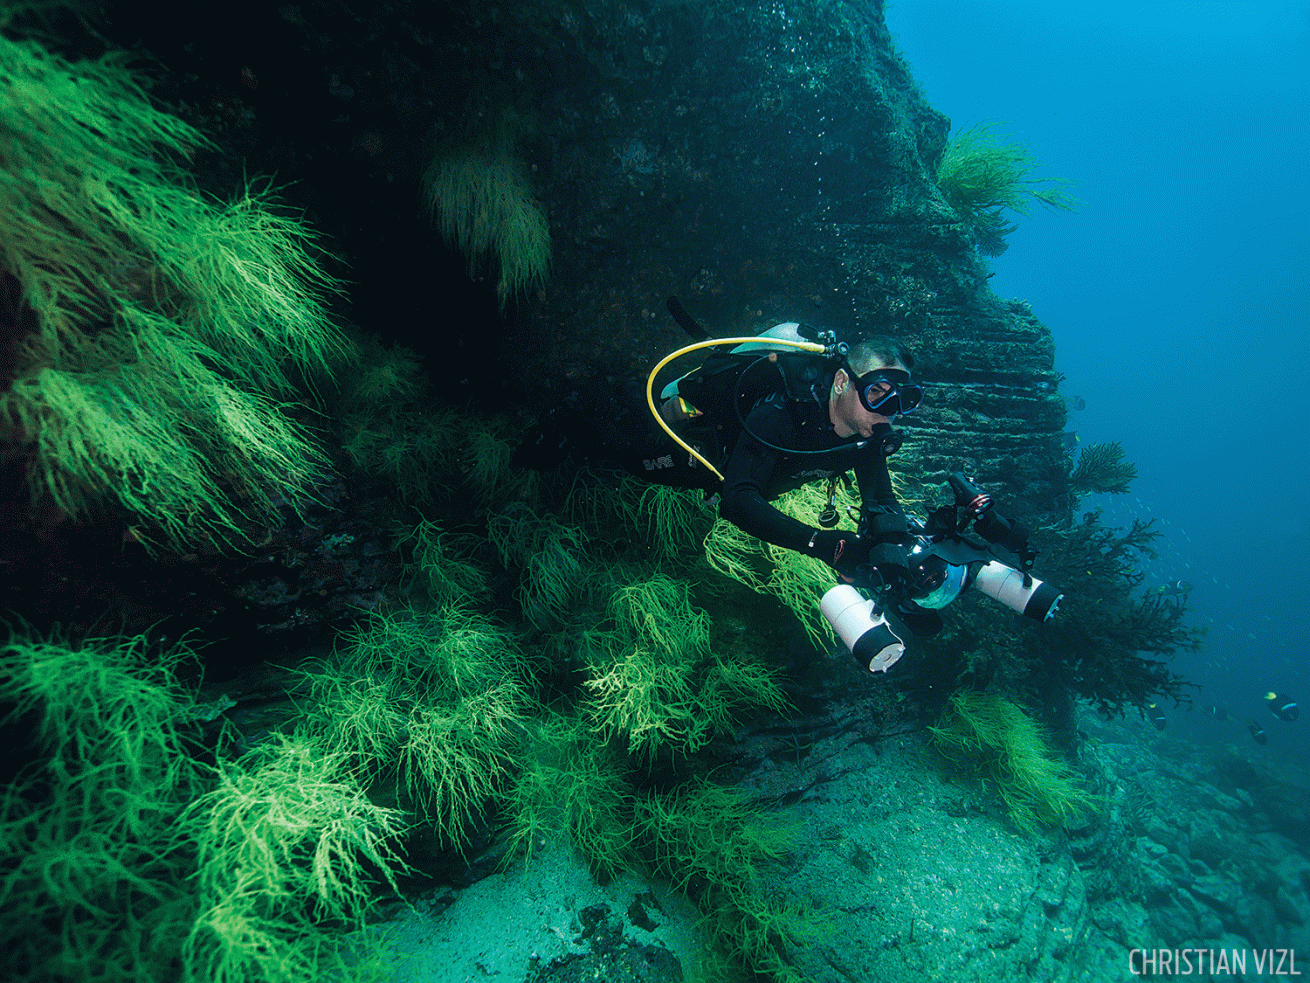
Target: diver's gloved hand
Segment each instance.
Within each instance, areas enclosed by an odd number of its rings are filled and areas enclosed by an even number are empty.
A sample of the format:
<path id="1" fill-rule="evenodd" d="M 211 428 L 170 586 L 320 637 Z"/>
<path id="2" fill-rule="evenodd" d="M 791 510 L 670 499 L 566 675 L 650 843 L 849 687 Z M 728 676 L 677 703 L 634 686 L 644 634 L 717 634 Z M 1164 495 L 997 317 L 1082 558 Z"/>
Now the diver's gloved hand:
<path id="1" fill-rule="evenodd" d="M 874 572 L 870 587 L 886 591 L 894 596 L 901 596 L 908 592 L 910 581 L 907 549 L 910 539 L 907 520 L 904 515 L 885 506 L 874 506 L 867 509 L 862 527 L 864 541 L 868 543 L 868 557 L 867 562 Z"/>
<path id="2" fill-rule="evenodd" d="M 905 548 L 893 543 L 875 544 L 853 532 L 837 530 L 819 530 L 812 536 L 812 545 L 805 551 L 831 566 L 843 581 L 856 587 L 876 591 L 888 590 L 894 593 L 903 593 L 910 582 Z"/>
<path id="3" fill-rule="evenodd" d="M 816 530 L 804 552 L 824 562 L 834 569 L 843 581 L 860 586 L 867 575 L 869 563 L 869 543 L 854 532 L 838 530 Z"/>
<path id="4" fill-rule="evenodd" d="M 885 588 L 895 594 L 904 594 L 910 586 L 910 578 L 906 548 L 895 542 L 870 544 L 867 562 L 876 573 L 875 586 L 880 589 Z"/>

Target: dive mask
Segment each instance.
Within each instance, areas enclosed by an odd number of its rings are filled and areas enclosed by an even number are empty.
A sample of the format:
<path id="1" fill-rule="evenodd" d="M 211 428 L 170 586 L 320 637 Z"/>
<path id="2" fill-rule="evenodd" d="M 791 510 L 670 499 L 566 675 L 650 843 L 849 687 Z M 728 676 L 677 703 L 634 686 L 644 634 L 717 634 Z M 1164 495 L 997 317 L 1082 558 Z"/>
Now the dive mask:
<path id="1" fill-rule="evenodd" d="M 888 417 L 911 412 L 920 405 L 924 391 L 920 385 L 910 382 L 910 373 L 904 370 L 888 367 L 874 369 L 858 378 L 847 365 L 846 370 L 851 377 L 860 401 L 866 410 Z"/>

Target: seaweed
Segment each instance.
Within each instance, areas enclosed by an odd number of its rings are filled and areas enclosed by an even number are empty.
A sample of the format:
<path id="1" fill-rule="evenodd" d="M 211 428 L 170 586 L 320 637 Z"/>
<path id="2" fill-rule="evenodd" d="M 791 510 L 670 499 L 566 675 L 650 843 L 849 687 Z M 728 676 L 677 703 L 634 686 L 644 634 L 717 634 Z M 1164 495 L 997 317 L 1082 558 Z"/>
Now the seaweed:
<path id="1" fill-rule="evenodd" d="M 938 724 L 931 728 L 935 747 L 953 762 L 992 779 L 1008 809 L 1011 820 L 1018 829 L 1031 835 L 1044 826 L 1070 821 L 1093 808 L 1095 799 L 1077 785 L 1075 773 L 1056 757 L 1044 732 L 1020 705 L 1000 692 L 962 689 L 952 694 Z"/>

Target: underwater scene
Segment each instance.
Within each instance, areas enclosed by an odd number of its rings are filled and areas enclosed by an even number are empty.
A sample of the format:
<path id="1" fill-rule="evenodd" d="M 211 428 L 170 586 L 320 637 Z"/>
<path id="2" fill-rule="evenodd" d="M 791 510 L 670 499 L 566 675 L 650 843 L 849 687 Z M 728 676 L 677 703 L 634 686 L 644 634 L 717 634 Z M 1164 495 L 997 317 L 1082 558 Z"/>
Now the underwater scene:
<path id="1" fill-rule="evenodd" d="M 1297 700 L 1310 690 L 1303 594 L 1310 543 L 1310 329 L 1310 6 L 1303 0 L 1181 4 L 1053 4 L 1019 0 L 316 0 L 163 6 L 118 0 L 0 0 L 0 979 L 60 983 L 467 983 L 879 983 L 1274 979 L 1310 973 L 1310 756 Z"/>

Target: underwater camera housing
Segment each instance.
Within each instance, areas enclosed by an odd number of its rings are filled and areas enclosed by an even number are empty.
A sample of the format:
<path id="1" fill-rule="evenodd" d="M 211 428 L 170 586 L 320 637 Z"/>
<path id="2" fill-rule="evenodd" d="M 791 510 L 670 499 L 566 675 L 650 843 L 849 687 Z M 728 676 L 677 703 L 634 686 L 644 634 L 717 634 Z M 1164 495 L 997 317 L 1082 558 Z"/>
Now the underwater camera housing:
<path id="1" fill-rule="evenodd" d="M 1054 617 L 1063 593 L 1028 573 L 1037 553 L 1028 544 L 1028 531 L 995 513 L 992 498 L 959 472 L 947 478 L 955 496 L 955 504 L 937 508 L 925 522 L 910 526 L 915 543 L 907 556 L 908 580 L 884 591 L 886 598 L 866 599 L 852 584 L 839 584 L 825 593 L 820 606 L 823 615 L 858 661 L 872 672 L 886 671 L 904 654 L 904 642 L 891 628 L 884 613 L 888 603 L 908 614 L 918 607 L 920 614 L 949 605 L 970 585 L 1022 615 L 1044 623 Z M 962 536 L 971 521 L 986 544 L 972 542 Z"/>
<path id="2" fill-rule="evenodd" d="M 1020 614 L 1038 621 L 1049 621 L 1055 614 L 1063 594 L 1051 586 L 1023 571 L 990 558 L 969 543 L 948 542 L 917 548 L 910 553 L 910 575 L 915 587 L 910 597 L 919 607 L 932 609 L 944 607 L 955 600 L 965 588 L 972 586 Z"/>
<path id="3" fill-rule="evenodd" d="M 947 476 L 955 498 L 954 505 L 937 508 L 915 532 L 919 542 L 910 552 L 911 599 L 922 608 L 941 608 L 952 602 L 969 585 L 1025 616 L 1043 622 L 1052 619 L 1064 594 L 1029 574 L 1037 553 L 1030 547 L 1028 530 L 1001 517 L 994 509 L 992 498 L 959 472 Z M 961 535 L 970 523 L 988 545 L 972 543 Z M 1004 562 L 997 551 L 1014 560 L 1014 566 Z"/>

